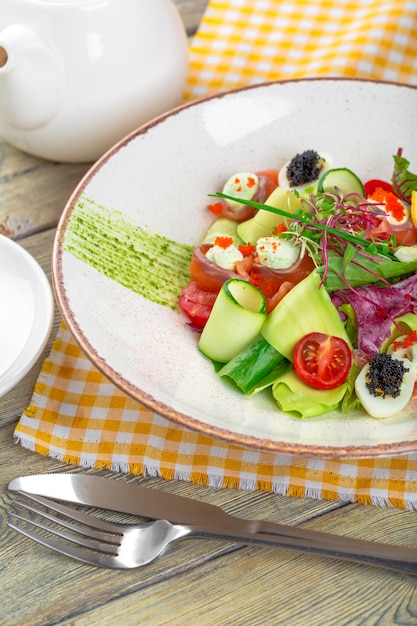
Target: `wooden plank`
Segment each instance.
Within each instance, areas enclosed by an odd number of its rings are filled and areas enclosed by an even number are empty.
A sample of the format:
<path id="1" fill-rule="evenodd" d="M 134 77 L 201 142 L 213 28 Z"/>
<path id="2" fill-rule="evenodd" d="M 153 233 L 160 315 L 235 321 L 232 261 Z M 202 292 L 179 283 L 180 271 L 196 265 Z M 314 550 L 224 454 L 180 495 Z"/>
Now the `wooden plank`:
<path id="1" fill-rule="evenodd" d="M 159 625 L 198 624 L 202 626 L 258 625 L 325 626 L 362 626 L 366 624 L 413 624 L 417 623 L 415 599 L 415 577 L 393 573 L 386 570 L 282 550 L 249 547 L 202 563 L 197 570 L 185 571 L 175 578 L 160 581 L 156 586 L 140 589 L 140 621 L 150 626 Z M 390 541 L 404 545 L 417 545 L 415 529 L 415 514 L 351 504 L 342 510 L 333 511 L 304 525 L 320 530 L 382 541 Z M 136 625 L 138 601 L 137 595 L 128 592 L 111 604 L 62 623 L 68 626 L 111 626 L 115 623 Z"/>
<path id="2" fill-rule="evenodd" d="M 1 192 L 0 215 L 0 233 L 15 239 L 19 239 L 52 227 L 55 227 L 72 191 L 91 165 L 85 164 L 64 164 L 45 161 L 26 154 L 3 142 L 0 145 L 1 172 L 0 177 Z"/>
<path id="3" fill-rule="evenodd" d="M 123 597 L 132 603 L 130 619 L 136 616 L 147 589 L 152 596 L 154 586 L 169 580 L 172 587 L 189 571 L 191 579 L 199 576 L 200 567 L 227 554 L 251 552 L 251 548 L 237 548 L 231 543 L 206 540 L 192 540 L 176 545 L 162 558 L 140 570 L 121 572 L 104 570 L 86 565 L 54 553 L 21 536 L 6 526 L 7 514 L 13 494 L 5 492 L 0 502 L 0 549 L 2 556 L 2 567 L 0 571 L 0 582 L 3 600 L 2 614 L 8 617 L 8 624 L 42 625 L 60 620 L 76 623 L 76 616 L 88 615 L 89 621 L 97 610 L 101 620 L 101 610 L 108 615 L 109 623 L 118 623 L 118 600 Z M 243 516 L 297 523 L 313 516 L 320 516 L 325 512 L 342 504 L 304 499 L 290 499 L 263 492 L 249 492 L 231 489 L 217 490 L 179 481 L 165 481 L 160 479 L 129 477 L 129 481 L 218 504 L 230 512 Z M 25 450 L 18 446 L 13 449 L 13 465 L 7 462 L 7 452 L 12 440 L 13 426 L 9 425 L 0 429 L 0 468 L 3 481 L 6 486 L 10 479 L 20 474 L 64 470 L 68 470 L 68 466 Z M 132 517 L 102 513 L 107 518 L 132 521 Z M 229 562 L 228 558 L 212 568 L 217 571 Z M 33 607 L 42 605 L 42 613 L 34 611 Z M 98 472 L 109 476 L 110 472 Z M 233 556 L 231 564 L 237 562 Z M 72 468 L 74 472 L 82 469 Z"/>
<path id="4" fill-rule="evenodd" d="M 185 26 L 188 35 L 191 36 L 195 33 L 205 10 L 208 4 L 208 0 L 174 0 Z"/>

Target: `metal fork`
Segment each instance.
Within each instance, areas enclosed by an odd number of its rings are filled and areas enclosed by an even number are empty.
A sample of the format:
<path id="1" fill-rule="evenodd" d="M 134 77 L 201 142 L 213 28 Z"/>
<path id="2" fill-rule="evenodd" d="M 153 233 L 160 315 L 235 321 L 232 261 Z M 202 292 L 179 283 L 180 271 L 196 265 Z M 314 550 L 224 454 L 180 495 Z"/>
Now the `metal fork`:
<path id="1" fill-rule="evenodd" d="M 20 492 L 26 497 L 42 505 L 41 508 L 20 500 L 13 501 L 14 511 L 10 511 L 9 526 L 29 538 L 55 551 L 92 565 L 114 569 L 126 569 L 137 568 L 153 561 L 165 551 L 170 544 L 187 537 L 213 538 L 219 540 L 227 540 L 246 545 L 251 544 L 274 547 L 280 547 L 306 553 L 311 553 L 376 566 L 414 575 L 417 575 L 417 549 L 349 538 L 341 536 L 337 545 L 333 542 L 329 545 L 308 539 L 297 538 L 260 533 L 221 531 L 214 531 L 207 528 L 180 524 L 172 524 L 164 519 L 138 525 L 114 523 L 101 519 L 39 496 Z M 49 535 L 36 532 L 33 528 L 47 531 Z M 54 523 L 54 527 L 48 524 L 47 520 Z"/>

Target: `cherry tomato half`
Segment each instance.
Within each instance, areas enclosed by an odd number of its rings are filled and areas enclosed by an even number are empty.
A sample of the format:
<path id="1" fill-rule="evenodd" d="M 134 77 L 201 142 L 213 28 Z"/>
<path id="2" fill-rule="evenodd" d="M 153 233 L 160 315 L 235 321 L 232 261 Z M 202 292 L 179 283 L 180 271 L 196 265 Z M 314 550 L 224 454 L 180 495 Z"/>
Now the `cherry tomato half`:
<path id="1" fill-rule="evenodd" d="M 386 191 L 393 193 L 393 188 L 391 184 L 385 181 L 376 179 L 368 180 L 364 185 L 365 195 L 366 197 L 370 196 L 375 192 L 377 188 L 381 188 Z"/>
<path id="2" fill-rule="evenodd" d="M 352 354 L 349 346 L 342 338 L 331 336 L 322 333 L 314 332 L 303 337 L 297 344 L 294 353 L 294 369 L 299 378 L 305 383 L 310 386 L 317 389 L 332 389 L 342 384 L 347 378 L 351 367 L 352 359 Z"/>
<path id="3" fill-rule="evenodd" d="M 197 283 L 192 281 L 182 291 L 179 301 L 179 305 L 184 314 L 195 324 L 200 327 L 203 328 L 207 321 L 217 296 L 215 292 L 208 291 L 202 287 Z"/>

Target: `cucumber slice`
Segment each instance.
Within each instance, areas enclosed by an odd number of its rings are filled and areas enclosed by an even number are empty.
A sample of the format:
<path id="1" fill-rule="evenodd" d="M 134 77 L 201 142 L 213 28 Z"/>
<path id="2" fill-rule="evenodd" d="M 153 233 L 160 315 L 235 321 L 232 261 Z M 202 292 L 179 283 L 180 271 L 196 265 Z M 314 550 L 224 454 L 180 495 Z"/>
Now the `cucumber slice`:
<path id="1" fill-rule="evenodd" d="M 355 193 L 365 196 L 365 192 L 363 184 L 356 174 L 355 174 L 350 170 L 346 168 L 339 168 L 326 171 L 319 180 L 317 188 L 319 193 L 336 193 L 336 188 L 340 190 L 343 195 Z"/>
<path id="2" fill-rule="evenodd" d="M 295 346 L 301 338 L 312 332 L 320 332 L 332 336 L 340 337 L 351 345 L 343 323 L 340 318 L 338 312 L 325 288 L 320 286 L 321 280 L 319 273 L 315 269 L 303 280 L 294 286 L 289 292 L 278 304 L 269 316 L 262 329 L 262 335 L 277 351 L 292 361 Z"/>
<path id="3" fill-rule="evenodd" d="M 239 224 L 237 228 L 237 232 L 240 237 L 246 243 L 251 242 L 254 246 L 258 239 L 265 236 L 270 236 L 274 228 L 281 224 L 287 225 L 287 218 L 281 215 L 260 208 L 254 217 Z M 268 198 L 265 204 L 286 212 L 293 214 L 301 205 L 300 197 L 292 192 L 281 188 L 276 188 Z"/>
<path id="4" fill-rule="evenodd" d="M 198 347 L 203 354 L 212 360 L 222 363 L 228 362 L 251 343 L 259 334 L 266 318 L 266 303 L 265 298 L 261 291 L 248 282 L 240 279 L 230 279 L 224 283 L 216 299 L 213 309 L 200 337 Z"/>
<path id="5" fill-rule="evenodd" d="M 207 232 L 205 237 L 202 243 L 208 243 L 213 244 L 217 237 L 231 237 L 235 246 L 243 245 L 243 240 L 239 237 L 237 229 L 238 229 L 238 223 L 234 220 L 226 218 L 218 218 L 211 226 Z"/>

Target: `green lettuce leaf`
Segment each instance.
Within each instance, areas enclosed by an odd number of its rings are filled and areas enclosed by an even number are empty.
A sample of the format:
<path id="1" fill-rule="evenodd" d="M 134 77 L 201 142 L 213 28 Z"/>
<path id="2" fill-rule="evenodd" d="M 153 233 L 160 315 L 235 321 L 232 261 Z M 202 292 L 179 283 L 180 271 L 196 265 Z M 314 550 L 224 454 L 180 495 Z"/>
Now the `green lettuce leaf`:
<path id="1" fill-rule="evenodd" d="M 353 347 L 358 347 L 358 331 L 357 318 L 355 310 L 351 304 L 347 303 L 339 306 L 338 310 L 346 315 L 346 319 L 344 322 L 346 332 Z"/>
<path id="2" fill-rule="evenodd" d="M 330 252 L 329 257 L 329 266 L 325 282 L 325 286 L 328 292 L 333 292 L 338 290 L 347 288 L 346 281 L 352 287 L 357 287 L 362 285 L 381 282 L 380 278 L 388 280 L 404 277 L 417 271 L 417 262 L 403 262 L 387 259 L 383 261 L 379 261 L 356 255 L 355 262 L 351 261 L 346 264 L 343 258 L 336 254 Z M 323 275 L 324 267 L 319 269 L 320 274 Z M 358 263 L 364 267 L 358 267 Z M 344 280 L 340 277 L 343 276 Z"/>
<path id="3" fill-rule="evenodd" d="M 278 352 L 261 336 L 259 336 L 237 355 L 217 372 L 220 377 L 227 377 L 234 381 L 237 386 L 247 395 L 252 395 L 272 384 L 289 366 L 289 361 Z"/>
<path id="4" fill-rule="evenodd" d="M 318 416 L 338 408 L 347 390 L 347 384 L 345 383 L 334 389 L 330 390 L 323 390 L 315 389 L 305 384 L 298 378 L 293 369 L 290 369 L 281 376 L 272 386 L 272 393 L 280 409 L 296 418 L 302 419 Z"/>
<path id="5" fill-rule="evenodd" d="M 353 365 L 349 374 L 346 384 L 347 385 L 345 394 L 340 405 L 340 410 L 343 414 L 347 414 L 360 407 L 360 403 L 356 395 L 355 388 L 355 381 L 359 373 L 361 368 L 355 365 Z"/>

